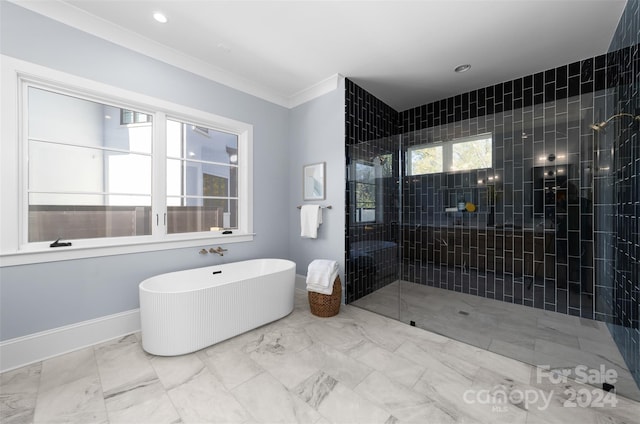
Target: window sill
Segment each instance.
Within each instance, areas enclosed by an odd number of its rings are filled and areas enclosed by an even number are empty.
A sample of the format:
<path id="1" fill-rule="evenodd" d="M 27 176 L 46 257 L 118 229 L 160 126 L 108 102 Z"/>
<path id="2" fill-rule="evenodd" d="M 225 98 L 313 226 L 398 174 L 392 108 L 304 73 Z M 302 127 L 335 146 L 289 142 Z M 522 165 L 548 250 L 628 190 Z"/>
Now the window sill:
<path id="1" fill-rule="evenodd" d="M 0 253 L 0 268 L 5 267 L 51 262 L 82 259 L 126 254 L 141 253 L 183 248 L 198 247 L 210 244 L 220 245 L 230 243 L 253 241 L 254 233 L 238 233 L 228 235 L 212 236 L 208 234 L 197 237 L 174 239 L 129 242 L 119 244 L 107 245 L 75 245 L 67 247 L 51 248 L 36 250 L 26 250 L 14 252 Z"/>

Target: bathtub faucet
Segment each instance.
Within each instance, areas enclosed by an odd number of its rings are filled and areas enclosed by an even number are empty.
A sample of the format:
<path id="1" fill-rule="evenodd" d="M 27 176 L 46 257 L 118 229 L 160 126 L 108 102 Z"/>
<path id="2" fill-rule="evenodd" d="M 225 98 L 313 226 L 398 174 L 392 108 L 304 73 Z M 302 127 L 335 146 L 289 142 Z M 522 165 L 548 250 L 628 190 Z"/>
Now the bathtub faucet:
<path id="1" fill-rule="evenodd" d="M 227 251 L 227 249 L 223 249 L 222 247 L 218 246 L 216 249 L 212 248 L 209 249 L 209 253 L 215 254 L 214 253 L 221 255 L 219 256 L 221 256 L 225 255 L 222 253 Z"/>

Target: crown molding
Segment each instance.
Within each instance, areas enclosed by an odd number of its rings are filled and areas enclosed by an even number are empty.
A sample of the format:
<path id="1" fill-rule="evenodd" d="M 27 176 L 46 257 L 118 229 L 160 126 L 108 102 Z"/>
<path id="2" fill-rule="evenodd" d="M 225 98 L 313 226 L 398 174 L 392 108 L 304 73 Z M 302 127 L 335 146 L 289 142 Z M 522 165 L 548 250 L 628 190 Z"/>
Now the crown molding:
<path id="1" fill-rule="evenodd" d="M 289 100 L 288 107 L 293 108 L 320 96 L 335 90 L 339 87 L 339 82 L 345 77 L 338 73 L 337 73 L 315 84 L 310 87 L 300 91 L 291 96 Z"/>
<path id="2" fill-rule="evenodd" d="M 290 108 L 294 105 L 298 105 L 313 98 L 314 93 L 324 94 L 332 83 L 328 81 L 336 76 L 329 78 L 291 96 L 287 96 L 267 87 L 260 85 L 162 44 L 88 13 L 63 1 L 29 1 L 7 0 L 21 7 L 131 50 L 153 58 L 224 85 L 283 107 Z"/>

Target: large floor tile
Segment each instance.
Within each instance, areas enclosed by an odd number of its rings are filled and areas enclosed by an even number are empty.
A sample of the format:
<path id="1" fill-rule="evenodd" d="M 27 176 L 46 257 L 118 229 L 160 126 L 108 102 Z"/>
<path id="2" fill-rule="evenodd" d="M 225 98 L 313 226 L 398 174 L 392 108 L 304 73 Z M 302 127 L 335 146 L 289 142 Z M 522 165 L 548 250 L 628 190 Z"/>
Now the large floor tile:
<path id="1" fill-rule="evenodd" d="M 574 382 L 559 385 L 539 376 L 540 369 L 523 362 L 349 305 L 342 305 L 340 314 L 328 319 L 311 315 L 305 293 L 297 291 L 294 311 L 285 318 L 191 354 L 172 357 L 153 356 L 144 352 L 137 333 L 0 375 L 0 419 L 3 423 L 239 423 L 246 424 L 279 423 L 332 424 L 374 423 L 389 424 L 416 423 L 566 423 L 635 423 L 640 415 L 640 404 L 620 396 L 616 405 L 578 405 L 578 409 L 567 406 L 569 388 L 589 390 L 594 398 L 598 389 Z M 569 364 L 588 359 L 587 353 L 570 346 L 543 339 L 535 339 L 534 347 L 504 336 L 514 344 L 494 337 L 488 346 L 500 352 L 507 348 L 525 357 L 528 351 L 537 365 Z M 555 326 L 557 315 L 544 311 L 536 319 L 527 312 L 511 322 L 499 322 L 512 333 L 520 326 L 527 337 L 539 329 L 537 319 L 558 332 L 575 327 L 577 332 L 604 329 L 574 317 Z M 466 332 L 473 332 L 468 316 L 457 313 L 454 294 L 448 292 L 433 319 L 446 329 L 446 323 L 464 322 Z M 507 316 L 509 305 L 491 311 L 477 312 L 482 302 L 468 298 L 460 307 L 474 314 L 486 314 L 479 336 L 485 337 L 494 319 Z M 594 338 L 579 337 L 579 341 L 587 348 L 613 360 L 614 353 Z M 434 301 L 439 289 L 432 289 L 420 298 L 418 288 L 410 287 L 416 297 L 406 304 L 409 311 L 425 300 Z M 524 402 L 516 396 L 525 392 L 539 395 L 537 402 Z M 542 403 L 543 395 L 550 400 L 549 405 Z M 622 378 L 615 387 L 624 387 Z"/>
<path id="2" fill-rule="evenodd" d="M 118 423 L 138 423 L 141 417 L 146 417 L 147 422 L 157 424 L 169 424 L 181 422 L 181 418 L 172 403 L 160 382 L 156 379 L 148 383 L 144 383 L 134 389 L 124 392 L 105 397 L 106 406 L 108 413 L 109 423 L 113 424 Z"/>
<path id="3" fill-rule="evenodd" d="M 243 423 L 251 417 L 248 412 L 224 386 L 221 382 L 216 379 L 207 368 L 205 368 L 186 382 L 169 390 L 168 395 L 184 423 Z"/>
<path id="4" fill-rule="evenodd" d="M 47 360 L 42 363 L 42 369 L 40 386 L 38 392 L 34 417 L 34 423 L 107 423 L 108 421 L 103 393 L 93 348 L 87 348 Z"/>
<path id="5" fill-rule="evenodd" d="M 338 383 L 318 406 L 318 410 L 329 422 L 337 424 L 387 424 L 396 423 L 398 419 L 380 405 L 374 403 L 356 393 L 342 384 Z"/>
<path id="6" fill-rule="evenodd" d="M 391 379 L 407 387 L 412 387 L 425 371 L 425 368 L 418 364 L 386 350 L 376 345 L 369 344 L 363 346 L 361 350 L 354 356 L 357 360 L 382 373 Z"/>
<path id="7" fill-rule="evenodd" d="M 33 418 L 40 379 L 42 364 L 38 363 L 1 374 L 0 375 L 0 422 L 7 424 L 17 424 L 33 422 Z"/>
<path id="8" fill-rule="evenodd" d="M 265 372 L 244 383 L 231 391 L 239 401 L 250 413 L 256 421 L 264 423 L 314 423 L 321 418 L 319 413 L 296 394 L 289 390 L 280 382 L 270 374 Z"/>
<path id="9" fill-rule="evenodd" d="M 438 288 L 402 281 L 397 281 L 354 302 L 358 306 L 377 313 L 383 313 L 385 307 L 401 305 L 399 319 L 403 322 L 415 321 L 416 326 L 445 337 L 535 366 L 541 365 L 553 368 L 564 368 L 584 365 L 597 370 L 602 364 L 608 369 L 615 369 L 620 376 L 617 386 L 620 392 L 640 401 L 640 390 L 628 370 L 605 324 L 597 321 L 490 299 Z M 472 355 L 467 355 L 467 359 L 471 359 Z"/>

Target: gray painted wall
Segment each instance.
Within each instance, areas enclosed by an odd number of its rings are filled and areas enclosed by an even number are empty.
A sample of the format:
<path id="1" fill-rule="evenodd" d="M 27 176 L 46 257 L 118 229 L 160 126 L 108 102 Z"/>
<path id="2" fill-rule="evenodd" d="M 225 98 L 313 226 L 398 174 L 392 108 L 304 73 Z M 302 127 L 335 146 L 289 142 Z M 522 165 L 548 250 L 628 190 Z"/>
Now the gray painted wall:
<path id="1" fill-rule="evenodd" d="M 344 284 L 345 177 L 344 148 L 344 79 L 340 78 L 338 89 L 290 110 L 290 176 L 289 185 L 290 195 L 288 211 L 289 223 L 289 240 L 291 259 L 297 263 L 297 274 L 306 275 L 309 263 L 314 259 L 330 259 L 339 261 L 341 279 Z M 302 171 L 304 165 L 326 161 L 326 201 L 303 202 Z M 300 211 L 296 207 L 306 203 L 315 203 L 332 206 L 331 210 L 323 209 L 323 222 L 319 227 L 317 239 L 300 238 Z"/>
<path id="2" fill-rule="evenodd" d="M 160 273 L 258 257 L 290 258 L 290 251 L 294 251 L 299 273 L 305 274 L 308 258 L 333 256 L 343 249 L 344 190 L 343 185 L 343 90 L 337 90 L 292 111 L 123 48 L 7 2 L 0 1 L 0 50 L 3 54 L 83 77 L 249 123 L 254 124 L 254 230 L 257 234 L 253 242 L 227 245 L 229 250 L 224 257 L 198 254 L 199 248 L 192 248 L 0 268 L 0 341 L 129 310 L 138 308 L 138 284 L 143 279 Z M 300 203 L 302 163 L 327 161 L 329 177 L 328 200 L 334 207 L 321 232 L 323 239 L 315 242 L 298 240 L 289 234 L 299 218 L 295 206 Z"/>

